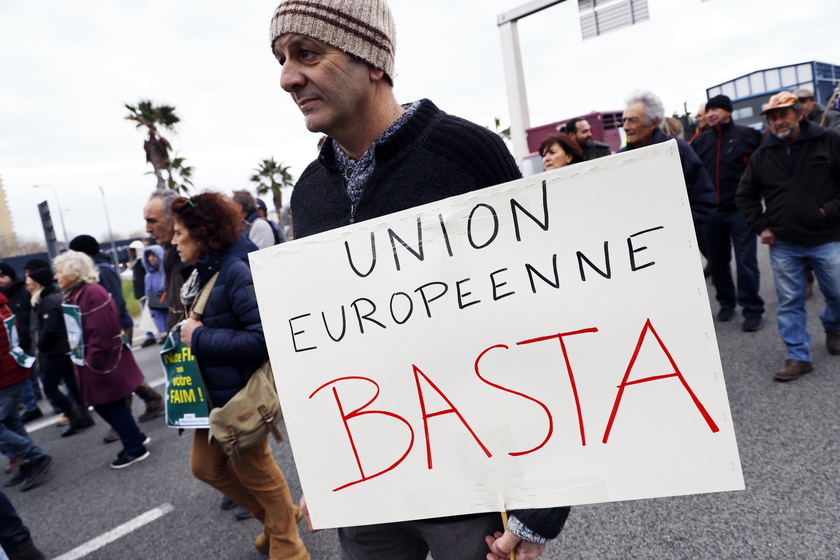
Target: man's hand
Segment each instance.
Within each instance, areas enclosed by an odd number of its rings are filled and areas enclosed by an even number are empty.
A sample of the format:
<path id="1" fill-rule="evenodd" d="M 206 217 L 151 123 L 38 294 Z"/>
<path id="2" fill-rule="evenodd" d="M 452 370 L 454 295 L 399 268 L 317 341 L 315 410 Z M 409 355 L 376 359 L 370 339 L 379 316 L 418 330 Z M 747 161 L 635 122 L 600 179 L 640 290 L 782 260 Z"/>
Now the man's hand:
<path id="1" fill-rule="evenodd" d="M 760 235 L 760 241 L 762 244 L 773 245 L 776 239 L 775 235 L 769 228 L 765 228 Z"/>
<path id="2" fill-rule="evenodd" d="M 486 536 L 485 540 L 491 551 L 486 557 L 487 560 L 510 560 L 510 551 L 514 549 L 515 555 L 515 560 L 534 560 L 539 557 L 544 551 L 547 545 L 534 543 L 522 540 L 510 531 L 506 530 L 503 535 L 501 532 L 495 532 L 493 536 Z"/>
<path id="3" fill-rule="evenodd" d="M 191 346 L 191 342 L 193 331 L 198 327 L 203 325 L 202 321 L 192 318 L 188 318 L 181 327 L 180 334 L 181 342 L 185 345 L 189 347 Z"/>
<path id="4" fill-rule="evenodd" d="M 307 504 L 304 496 L 302 495 L 300 499 L 299 506 L 303 515 L 307 528 L 310 533 L 318 532 L 319 530 L 314 529 L 311 523 L 311 519 L 309 513 Z"/>

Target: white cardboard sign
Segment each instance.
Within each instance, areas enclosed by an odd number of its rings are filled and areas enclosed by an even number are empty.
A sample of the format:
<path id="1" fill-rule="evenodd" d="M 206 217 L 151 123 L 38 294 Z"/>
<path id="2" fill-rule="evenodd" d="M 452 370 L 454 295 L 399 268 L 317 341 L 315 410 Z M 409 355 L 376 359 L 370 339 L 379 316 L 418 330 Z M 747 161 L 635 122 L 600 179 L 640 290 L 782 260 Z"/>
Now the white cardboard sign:
<path id="1" fill-rule="evenodd" d="M 576 165 L 393 214 L 253 253 L 251 261 L 264 329 L 301 483 L 316 527 L 336 527 L 508 509 L 570 505 L 744 489 L 744 484 L 712 320 L 676 144 L 670 142 Z"/>

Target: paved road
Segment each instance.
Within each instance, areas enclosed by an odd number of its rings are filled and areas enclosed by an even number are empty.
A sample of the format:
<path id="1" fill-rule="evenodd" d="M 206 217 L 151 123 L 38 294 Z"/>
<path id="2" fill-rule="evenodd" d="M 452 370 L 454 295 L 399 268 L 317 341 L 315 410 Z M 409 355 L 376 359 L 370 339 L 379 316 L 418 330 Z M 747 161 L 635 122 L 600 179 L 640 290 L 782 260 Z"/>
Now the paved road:
<path id="1" fill-rule="evenodd" d="M 823 298 L 817 293 L 808 303 L 811 331 L 815 338 L 815 372 L 789 384 L 775 383 L 770 376 L 785 357 L 775 324 L 775 300 L 765 247 L 760 249 L 763 293 L 768 303 L 767 324 L 760 333 L 742 333 L 739 320 L 716 325 L 747 491 L 575 507 L 562 536 L 550 546 L 543 559 L 840 559 L 840 405 L 840 358 L 827 355 L 817 317 Z M 119 472 L 109 468 L 120 444 L 103 444 L 104 422 L 76 437 L 61 439 L 59 430 L 46 421 L 30 424 L 34 439 L 56 458 L 51 482 L 24 494 L 14 487 L 7 492 L 49 558 L 97 560 L 263 560 L 250 544 L 261 530 L 255 520 L 236 522 L 232 513 L 219 510 L 219 494 L 192 478 L 188 470 L 190 436 L 165 427 L 161 418 L 141 425 L 152 438 L 150 459 Z M 339 558 L 334 531 L 303 535 L 314 560 Z M 156 347 L 136 350 L 137 359 L 152 384 L 163 384 Z M 300 492 L 288 444 L 273 445 L 274 453 L 297 497 Z M 140 402 L 134 403 L 136 413 L 143 411 Z"/>

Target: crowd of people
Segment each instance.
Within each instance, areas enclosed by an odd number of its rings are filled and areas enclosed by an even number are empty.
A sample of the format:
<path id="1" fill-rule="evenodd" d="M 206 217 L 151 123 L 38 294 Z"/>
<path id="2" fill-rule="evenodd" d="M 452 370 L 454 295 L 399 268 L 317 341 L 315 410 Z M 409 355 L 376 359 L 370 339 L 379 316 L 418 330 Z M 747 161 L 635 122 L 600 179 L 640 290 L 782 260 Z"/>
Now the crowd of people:
<path id="1" fill-rule="evenodd" d="M 832 130 L 840 121 L 816 105 L 811 91 L 773 94 L 764 107 L 765 133 L 734 123 L 732 101 L 723 94 L 710 98 L 697 114 L 697 130 L 685 141 L 681 127 L 665 116 L 663 102 L 650 91 L 636 91 L 627 98 L 622 120 L 627 142 L 622 152 L 676 139 L 699 249 L 706 259 L 719 307 L 716 320 L 731 322 L 740 306 L 745 332 L 761 330 L 765 311 L 756 256 L 758 242 L 768 245 L 779 304 L 776 322 L 788 352 L 774 379 L 787 382 L 813 370 L 805 310 L 811 275 L 825 296 L 826 308 L 821 314 L 829 355 L 840 355 L 840 135 Z M 317 159 L 306 168 L 296 185 L 291 203 L 295 236 L 303 237 L 519 178 L 521 174 L 504 142 L 489 130 L 444 112 L 427 98 L 400 105 L 394 95 L 395 24 L 385 0 L 360 0 L 355 2 L 283 0 L 270 21 L 270 46 L 282 68 L 280 84 L 301 110 L 307 130 L 324 134 Z M 46 398 L 66 419 L 68 437 L 92 427 L 91 407 L 111 428 L 104 441 L 120 441 L 123 446 L 110 466 L 121 470 L 148 458 L 150 441 L 139 425 L 164 413 L 163 398 L 145 382 L 131 351 L 134 324 L 126 309 L 118 273 L 92 236 L 82 235 L 51 263 L 33 258 L 22 275 L 0 262 L 0 316 L 16 318 L 17 332 L 0 330 L 0 451 L 9 456 L 7 487 L 19 484 L 24 491 L 43 483 L 53 459 L 28 436 L 23 424 L 43 414 L 30 406 L 42 374 Z M 285 241 L 284 231 L 265 219 L 265 206 L 246 191 L 203 193 L 186 198 L 171 190 L 154 191 L 143 209 L 148 241 L 131 243 L 134 293 L 151 318 L 142 328 L 141 348 L 157 344 L 179 323 L 181 340 L 195 355 L 213 406 L 224 406 L 268 356 L 247 255 L 252 251 Z M 563 529 L 570 507 L 511 510 L 506 525 L 493 513 L 339 528 L 338 536 L 344 560 L 460 560 L 534 560 Z M 296 524 L 307 513 L 304 500 L 297 506 L 265 440 L 232 459 L 199 428 L 194 435 L 189 468 L 195 477 L 223 494 L 222 508 L 235 505 L 264 525 L 253 545 L 274 559 L 310 559 Z M 575 118 L 539 146 L 546 171 L 610 155 L 609 145 L 593 140 L 591 122 Z M 39 558 L 27 530 L 3 495 L 0 514 L 5 520 L 0 541 L 11 558 Z M 129 403 L 133 393 L 143 400 L 146 410 L 135 420 Z M 68 332 L 64 316 L 74 310 L 81 318 L 77 332 Z M 210 293 L 202 315 L 190 310 L 204 288 Z M 735 278 L 730 267 L 735 252 Z"/>

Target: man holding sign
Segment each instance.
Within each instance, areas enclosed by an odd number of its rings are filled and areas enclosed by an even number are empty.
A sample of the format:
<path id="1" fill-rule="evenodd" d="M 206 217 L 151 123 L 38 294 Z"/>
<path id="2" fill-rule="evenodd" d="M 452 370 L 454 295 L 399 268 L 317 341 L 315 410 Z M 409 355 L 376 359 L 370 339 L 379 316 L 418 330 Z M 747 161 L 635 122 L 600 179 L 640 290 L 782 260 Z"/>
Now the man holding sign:
<path id="1" fill-rule="evenodd" d="M 281 83 L 303 113 L 307 130 L 328 135 L 317 160 L 305 170 L 295 188 L 291 203 L 296 239 L 520 178 L 520 171 L 499 136 L 465 120 L 444 113 L 426 99 L 400 106 L 393 93 L 395 25 L 386 1 L 287 0 L 279 5 L 271 21 L 270 36 L 273 53 L 282 66 Z M 345 560 L 424 560 L 430 550 L 435 560 L 506 558 L 513 549 L 517 560 L 531 560 L 540 555 L 548 541 L 559 535 L 570 509 L 566 508 L 511 511 L 510 522 L 503 528 L 499 514 L 491 513 L 343 528 L 338 532 Z"/>

